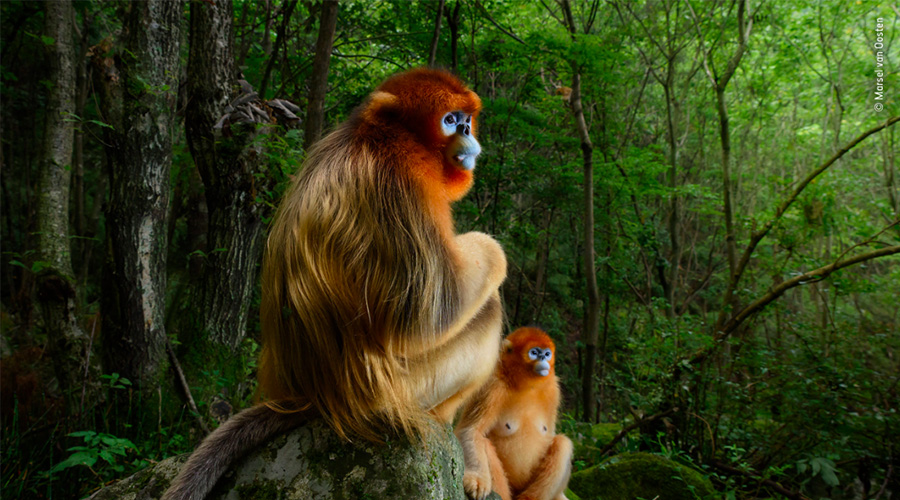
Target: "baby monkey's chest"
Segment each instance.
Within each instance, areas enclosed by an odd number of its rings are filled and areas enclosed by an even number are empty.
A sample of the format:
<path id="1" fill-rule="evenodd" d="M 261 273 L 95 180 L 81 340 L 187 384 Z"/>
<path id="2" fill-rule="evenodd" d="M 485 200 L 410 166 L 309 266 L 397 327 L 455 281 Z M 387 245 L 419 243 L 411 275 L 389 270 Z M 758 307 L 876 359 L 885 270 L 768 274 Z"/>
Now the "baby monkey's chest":
<path id="1" fill-rule="evenodd" d="M 529 407 L 522 405 L 517 405 L 509 408 L 500 415 L 490 433 L 490 434 L 498 438 L 517 437 L 521 435 L 538 437 L 551 435 L 553 430 L 549 428 L 549 419 L 541 412 L 536 412 L 533 406 Z"/>

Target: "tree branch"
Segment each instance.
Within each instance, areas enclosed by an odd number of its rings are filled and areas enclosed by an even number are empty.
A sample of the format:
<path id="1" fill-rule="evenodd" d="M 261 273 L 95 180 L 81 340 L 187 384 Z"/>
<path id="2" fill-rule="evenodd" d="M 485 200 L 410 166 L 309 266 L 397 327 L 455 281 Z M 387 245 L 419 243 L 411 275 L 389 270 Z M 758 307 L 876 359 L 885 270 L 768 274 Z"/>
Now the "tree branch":
<path id="1" fill-rule="evenodd" d="M 854 256 L 844 261 L 839 260 L 828 265 L 802 274 L 778 284 L 763 296 L 744 308 L 725 323 L 720 331 L 715 334 L 712 345 L 697 352 L 690 359 L 690 364 L 696 364 L 705 360 L 718 346 L 724 340 L 744 321 L 749 317 L 763 309 L 790 289 L 807 283 L 820 281 L 836 271 L 865 261 L 900 253 L 900 245 L 894 245 Z"/>
<path id="2" fill-rule="evenodd" d="M 527 45 L 525 41 L 524 41 L 514 34 L 508 31 L 501 26 L 493 19 L 485 7 L 481 3 L 481 2 L 476 0 L 475 4 L 482 12 L 485 17 L 497 28 L 503 33 L 518 42 L 524 45 Z"/>
<path id="3" fill-rule="evenodd" d="M 668 416 L 678 411 L 680 408 L 675 407 L 660 413 L 644 418 L 635 421 L 635 422 L 624 428 L 608 443 L 600 450 L 599 455 L 602 456 L 613 449 L 618 442 L 622 440 L 629 432 L 643 425 L 648 424 L 654 421 Z"/>
<path id="4" fill-rule="evenodd" d="M 730 284 L 726 292 L 717 325 L 722 325 L 726 312 L 726 306 L 731 303 L 731 298 L 756 248 L 760 242 L 769 232 L 803 191 L 812 181 L 826 170 L 845 154 L 871 135 L 900 121 L 900 116 L 894 116 L 881 124 L 861 134 L 849 143 L 845 145 L 832 156 L 800 182 L 789 197 L 783 201 L 777 209 L 774 217 L 770 220 L 758 231 L 752 233 L 750 240 L 737 265 Z"/>

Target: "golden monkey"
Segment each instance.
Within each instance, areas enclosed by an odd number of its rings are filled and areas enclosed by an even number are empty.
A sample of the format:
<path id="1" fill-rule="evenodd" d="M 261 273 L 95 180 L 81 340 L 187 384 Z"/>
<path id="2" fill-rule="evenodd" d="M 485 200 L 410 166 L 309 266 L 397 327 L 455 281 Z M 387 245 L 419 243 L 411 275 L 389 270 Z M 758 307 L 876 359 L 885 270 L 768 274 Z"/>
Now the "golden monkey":
<path id="1" fill-rule="evenodd" d="M 455 432 L 463 447 L 465 458 L 464 489 L 471 498 L 481 500 L 494 490 L 505 500 L 566 500 L 564 493 L 571 471 L 572 443 L 566 436 L 554 434 L 560 395 L 559 383 L 555 374 L 555 346 L 547 334 L 540 329 L 526 327 L 517 329 L 503 341 L 499 363 L 493 377 L 467 405 Z"/>
<path id="2" fill-rule="evenodd" d="M 382 431 L 395 430 L 414 436 L 424 434 L 433 418 L 449 424 L 460 405 L 488 379 L 497 359 L 502 317 L 498 289 L 506 274 L 505 254 L 493 238 L 481 233 L 455 234 L 450 206 L 471 188 L 473 167 L 481 148 L 475 136 L 480 99 L 446 71 L 419 69 L 395 75 L 380 85 L 345 123 L 314 145 L 279 207 L 267 240 L 262 275 L 262 351 L 258 376 L 262 403 L 237 415 L 214 432 L 196 449 L 163 500 L 203 499 L 232 462 L 261 443 L 313 417 L 322 417 L 341 437 L 359 437 L 377 442 Z"/>

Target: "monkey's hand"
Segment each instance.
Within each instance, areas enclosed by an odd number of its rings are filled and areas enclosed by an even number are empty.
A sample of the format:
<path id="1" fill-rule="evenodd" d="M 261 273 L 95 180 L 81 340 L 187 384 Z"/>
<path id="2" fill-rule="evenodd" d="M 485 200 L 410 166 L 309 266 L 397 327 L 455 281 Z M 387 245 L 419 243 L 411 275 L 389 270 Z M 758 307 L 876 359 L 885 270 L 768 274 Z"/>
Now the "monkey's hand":
<path id="1" fill-rule="evenodd" d="M 490 476 L 467 470 L 464 474 L 463 481 L 464 490 L 468 497 L 473 500 L 483 500 L 492 490 Z"/>

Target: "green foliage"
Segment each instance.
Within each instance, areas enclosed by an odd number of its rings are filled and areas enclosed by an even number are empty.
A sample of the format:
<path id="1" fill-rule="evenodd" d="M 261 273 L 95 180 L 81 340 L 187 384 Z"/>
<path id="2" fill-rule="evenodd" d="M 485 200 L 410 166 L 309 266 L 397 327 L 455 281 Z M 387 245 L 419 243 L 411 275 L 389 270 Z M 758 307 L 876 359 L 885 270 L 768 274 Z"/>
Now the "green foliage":
<path id="1" fill-rule="evenodd" d="M 85 445 L 69 447 L 68 451 L 74 452 L 69 457 L 53 466 L 48 473 L 52 475 L 71 467 L 86 466 L 96 474 L 103 476 L 111 476 L 115 473 L 122 473 L 126 467 L 118 462 L 127 455 L 128 450 L 138 451 L 134 444 L 128 439 L 118 438 L 109 434 L 97 433 L 93 431 L 80 431 L 67 434 L 70 438 L 82 437 Z M 140 462 L 135 464 L 138 468 L 144 466 L 147 462 Z M 105 462 L 95 468 L 98 460 Z"/>
<path id="2" fill-rule="evenodd" d="M 647 450 L 676 461 L 681 470 L 701 470 L 728 499 L 775 496 L 766 479 L 807 495 L 837 497 L 866 476 L 873 489 L 890 480 L 900 421 L 896 406 L 900 259 L 895 256 L 869 261 L 793 289 L 745 321 L 727 339 L 713 341 L 720 315 L 726 319 L 789 278 L 872 249 L 899 244 L 897 204 L 897 125 L 867 138 L 809 184 L 779 219 L 776 210 L 808 174 L 850 140 L 899 112 L 894 89 L 880 114 L 872 110 L 872 29 L 880 11 L 865 3 L 837 1 L 752 4 L 754 22 L 747 49 L 725 92 L 730 131 L 734 240 L 738 260 L 753 236 L 771 220 L 774 226 L 749 255 L 732 304 L 722 304 L 729 285 L 719 116 L 707 66 L 722 75 L 738 42 L 735 5 L 718 2 L 598 2 L 571 1 L 576 36 L 565 28 L 556 2 L 446 0 L 450 13 L 460 4 L 456 72 L 483 98 L 477 134 L 484 147 L 470 194 L 453 207 L 458 231 L 487 231 L 502 243 L 510 265 L 502 292 L 509 326 L 540 324 L 556 339 L 565 406 L 558 430 L 574 438 L 577 471 L 600 465 L 611 454 Z M 79 415 L 61 415 L 53 365 L 45 356 L 32 363 L 3 359 L 2 495 L 14 498 L 74 498 L 145 463 L 192 449 L 200 436 L 196 422 L 219 399 L 238 409 L 252 403 L 259 346 L 258 290 L 250 304 L 250 323 L 237 353 L 200 351 L 185 332 L 197 322 L 188 312 L 192 279 L 205 261 L 225 253 L 204 241 L 206 187 L 196 168 L 180 116 L 191 97 L 131 79 L 127 92 L 168 94 L 179 112 L 172 154 L 166 328 L 201 414 L 189 413 L 169 373 L 150 396 L 116 373 L 100 377 L 106 400 L 85 402 Z M 35 227 L 47 92 L 56 85 L 48 78 L 48 49 L 58 42 L 43 34 L 43 4 L 11 0 L 0 2 L 0 21 L 4 34 L 0 87 L 2 95 L 2 313 L 4 356 L 48 346 L 34 277 L 49 264 L 37 255 Z M 327 129 L 348 118 L 378 82 L 396 71 L 424 64 L 430 47 L 437 2 L 341 1 L 325 106 Z M 82 169 L 72 163 L 71 245 L 82 331 L 94 332 L 109 249 L 106 242 L 107 164 L 103 147 L 110 128 L 98 110 L 99 90 L 91 85 L 83 109 L 62 118 L 82 139 Z M 265 98 L 286 98 L 304 109 L 318 30 L 318 2 L 299 2 L 279 44 L 284 3 L 235 0 L 235 55 L 245 79 L 258 90 L 270 65 Z M 601 297 L 599 359 L 593 371 L 602 423 L 580 422 L 585 312 L 583 159 L 567 93 L 576 70 L 581 77 L 581 98 L 593 147 L 595 264 Z M 247 188 L 245 202 L 258 208 L 265 225 L 306 155 L 301 126 L 282 134 L 259 130 L 248 145 L 239 132 L 216 145 L 222 152 L 264 154 L 267 168 Z M 94 83 L 106 59 L 141 64 L 122 48 L 124 3 L 76 2 L 77 20 Z M 679 409 L 632 432 L 604 457 L 599 452 L 624 425 L 675 408 Z M 451 67 L 451 28 L 444 16 L 436 64 Z M 35 382 L 33 397 L 11 389 L 11 381 Z M 897 30 L 891 27 L 888 60 L 898 60 Z M 697 352 L 711 353 L 704 363 L 689 362 Z M 669 151 L 669 122 L 677 150 Z M 680 217 L 669 223 L 675 199 Z M 713 468 L 713 460 L 740 472 Z M 92 347 L 106 341 L 98 330 Z"/>

